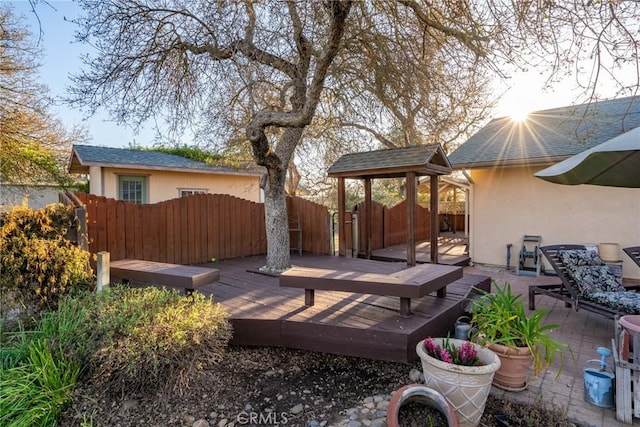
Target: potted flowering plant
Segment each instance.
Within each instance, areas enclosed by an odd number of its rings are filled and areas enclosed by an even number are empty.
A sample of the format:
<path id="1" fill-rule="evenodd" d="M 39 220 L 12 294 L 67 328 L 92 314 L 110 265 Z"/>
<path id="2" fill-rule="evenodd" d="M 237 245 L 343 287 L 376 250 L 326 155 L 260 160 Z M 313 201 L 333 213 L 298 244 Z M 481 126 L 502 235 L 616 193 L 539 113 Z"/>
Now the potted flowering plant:
<path id="1" fill-rule="evenodd" d="M 459 346 L 455 346 L 448 337 L 442 341 L 442 347 L 429 337 L 424 340 L 424 344 L 427 354 L 435 358 L 444 362 L 458 365 L 471 366 L 475 365 L 478 361 L 478 352 L 470 341 L 465 341 Z"/>
<path id="2" fill-rule="evenodd" d="M 482 415 L 495 373 L 500 366 L 500 360 L 494 352 L 473 342 L 452 338 L 429 338 L 419 341 L 416 347 L 416 351 L 421 361 L 426 385 L 441 393 L 455 409 L 461 426 L 470 427 L 478 424 Z"/>

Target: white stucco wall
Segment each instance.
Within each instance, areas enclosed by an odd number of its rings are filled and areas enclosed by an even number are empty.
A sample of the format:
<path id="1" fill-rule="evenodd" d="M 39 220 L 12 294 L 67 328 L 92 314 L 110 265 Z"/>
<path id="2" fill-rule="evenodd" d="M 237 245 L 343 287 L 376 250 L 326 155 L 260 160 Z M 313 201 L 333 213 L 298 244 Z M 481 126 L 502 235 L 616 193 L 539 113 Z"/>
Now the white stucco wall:
<path id="1" fill-rule="evenodd" d="M 187 173 L 166 171 L 102 168 L 98 185 L 94 182 L 95 173 L 91 173 L 90 180 L 90 193 L 118 199 L 118 175 L 137 176 L 147 176 L 147 203 L 155 203 L 180 197 L 180 189 L 206 189 L 209 194 L 226 194 L 256 202 L 261 202 L 259 183 L 259 176 Z"/>
<path id="2" fill-rule="evenodd" d="M 98 166 L 89 166 L 89 176 L 90 190 L 91 194 L 100 195 L 104 195 L 103 174 L 103 168 Z"/>
<path id="3" fill-rule="evenodd" d="M 53 186 L 37 186 L 15 185 L 3 185 L 0 186 L 0 208 L 9 209 L 14 206 L 21 206 L 24 202 L 30 209 L 41 209 L 52 203 L 59 203 L 58 194 L 63 189 Z"/>
<path id="4" fill-rule="evenodd" d="M 640 189 L 613 188 L 588 185 L 570 186 L 548 183 L 532 175 L 543 167 L 535 168 L 514 167 L 507 168 L 471 170 L 470 175 L 473 180 L 471 198 L 470 254 L 475 263 L 506 266 L 506 244 L 513 244 L 511 252 L 511 267 L 516 265 L 524 235 L 542 235 L 542 245 L 567 243 L 578 244 L 618 243 L 621 248 L 640 245 Z M 621 250 L 620 257 L 623 262 L 623 277 L 640 279 L 640 269 Z"/>

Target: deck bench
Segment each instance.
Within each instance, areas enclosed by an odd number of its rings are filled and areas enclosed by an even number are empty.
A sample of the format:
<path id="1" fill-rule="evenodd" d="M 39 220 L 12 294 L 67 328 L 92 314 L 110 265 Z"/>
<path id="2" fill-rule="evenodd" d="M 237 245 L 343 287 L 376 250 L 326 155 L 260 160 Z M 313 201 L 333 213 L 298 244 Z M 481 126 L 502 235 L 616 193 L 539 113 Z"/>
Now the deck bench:
<path id="1" fill-rule="evenodd" d="M 438 297 L 445 297 L 447 285 L 463 277 L 463 267 L 433 264 L 422 264 L 389 274 L 385 274 L 303 267 L 294 267 L 282 273 L 279 280 L 279 287 L 301 288 L 305 290 L 305 306 L 314 306 L 315 290 L 337 291 L 376 295 L 400 297 L 400 314 L 407 316 L 411 314 L 411 298 L 420 298 L 436 290 Z"/>
<path id="2" fill-rule="evenodd" d="M 213 283 L 219 279 L 219 270 L 204 267 L 190 266 L 141 260 L 124 259 L 110 262 L 110 276 L 126 282 L 132 281 L 153 284 L 165 285 L 175 287 L 183 288 L 188 296 L 198 288 L 204 285 Z"/>

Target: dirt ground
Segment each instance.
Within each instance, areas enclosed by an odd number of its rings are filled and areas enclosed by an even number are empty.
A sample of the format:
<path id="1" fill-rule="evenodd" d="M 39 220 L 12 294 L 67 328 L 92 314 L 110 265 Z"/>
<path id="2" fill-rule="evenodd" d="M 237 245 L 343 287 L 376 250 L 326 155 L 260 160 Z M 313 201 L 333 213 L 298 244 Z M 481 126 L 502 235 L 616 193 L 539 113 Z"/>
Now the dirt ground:
<path id="1" fill-rule="evenodd" d="M 361 405 L 366 397 L 391 394 L 395 390 L 409 383 L 409 370 L 421 368 L 419 362 L 409 365 L 287 349 L 230 347 L 221 363 L 191 378 L 189 388 L 181 393 L 164 393 L 158 390 L 149 390 L 142 395 L 106 396 L 86 382 L 81 382 L 76 390 L 73 405 L 65 411 L 59 424 L 63 426 L 107 426 L 111 427 L 138 426 L 158 426 L 221 427 L 245 425 L 276 425 L 321 427 L 335 425 L 347 425 L 347 409 Z M 565 412 L 540 405 L 524 406 L 500 400 L 490 396 L 480 426 L 498 426 L 494 414 L 509 414 L 511 426 L 574 426 L 566 420 Z M 252 422 L 243 414 L 263 414 L 262 420 Z M 419 426 L 425 423 L 416 420 L 405 424 Z"/>

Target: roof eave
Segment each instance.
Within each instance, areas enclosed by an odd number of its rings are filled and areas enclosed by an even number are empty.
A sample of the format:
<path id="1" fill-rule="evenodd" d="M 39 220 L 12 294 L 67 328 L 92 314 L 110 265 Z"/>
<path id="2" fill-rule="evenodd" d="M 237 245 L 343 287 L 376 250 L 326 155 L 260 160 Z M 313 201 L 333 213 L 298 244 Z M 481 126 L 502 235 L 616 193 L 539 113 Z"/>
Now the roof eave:
<path id="1" fill-rule="evenodd" d="M 476 169 L 502 167 L 511 167 L 534 166 L 542 166 L 552 164 L 570 157 L 571 156 L 565 155 L 566 156 L 561 156 L 538 158 L 522 159 L 500 160 L 476 162 L 458 163 L 452 164 L 453 170 Z"/>
<path id="2" fill-rule="evenodd" d="M 444 166 L 434 165 L 430 165 L 426 168 L 424 165 L 414 166 L 416 165 L 396 168 L 376 168 L 357 171 L 350 170 L 346 171 L 328 172 L 327 176 L 333 178 L 341 178 L 339 177 L 356 179 L 373 178 L 389 178 L 404 177 L 409 172 L 415 172 L 417 176 L 432 175 L 447 175 L 451 173 L 452 169 Z"/>
<path id="3" fill-rule="evenodd" d="M 188 173 L 219 174 L 243 176 L 262 176 L 260 172 L 239 171 L 219 170 L 203 168 L 185 168 L 154 165 L 117 163 L 92 162 L 90 161 L 85 162 L 79 161 L 79 166 L 70 165 L 69 172 L 74 173 L 88 173 L 90 167 L 95 166 L 104 168 L 121 169 L 147 170 L 156 171 L 162 171 Z"/>
<path id="4" fill-rule="evenodd" d="M 436 150 L 433 151 L 427 161 L 427 162 L 431 162 L 432 159 L 438 154 L 443 162 L 445 163 L 445 168 L 449 170 L 448 174 L 449 172 L 450 174 L 452 170 L 452 166 L 443 148 L 440 144 L 438 144 Z M 434 164 L 433 164 L 430 166 L 438 166 Z"/>
<path id="5" fill-rule="evenodd" d="M 74 146 L 72 149 L 71 154 L 69 160 L 67 169 L 69 173 L 73 173 L 80 174 L 88 172 L 88 168 L 83 167 L 83 163 L 78 155 Z"/>

